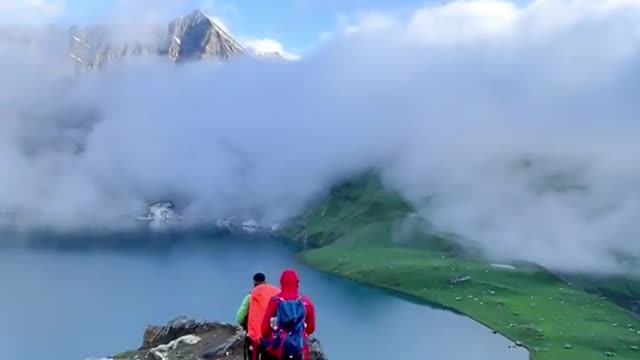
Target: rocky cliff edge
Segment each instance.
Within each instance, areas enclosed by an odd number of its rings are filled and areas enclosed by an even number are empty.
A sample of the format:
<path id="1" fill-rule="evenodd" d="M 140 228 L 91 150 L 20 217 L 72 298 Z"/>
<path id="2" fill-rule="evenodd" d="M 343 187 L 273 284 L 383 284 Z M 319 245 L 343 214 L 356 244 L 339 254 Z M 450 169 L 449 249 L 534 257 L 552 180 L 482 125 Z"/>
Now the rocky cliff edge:
<path id="1" fill-rule="evenodd" d="M 139 349 L 125 352 L 109 357 L 84 359 L 88 360 L 215 360 L 219 359 L 234 360 L 244 360 L 244 346 L 245 332 L 240 326 L 219 322 L 201 322 L 185 317 L 179 317 L 162 326 L 152 325 L 148 326 L 144 333 L 142 345 Z M 311 336 L 311 360 L 327 360 L 318 340 Z"/>

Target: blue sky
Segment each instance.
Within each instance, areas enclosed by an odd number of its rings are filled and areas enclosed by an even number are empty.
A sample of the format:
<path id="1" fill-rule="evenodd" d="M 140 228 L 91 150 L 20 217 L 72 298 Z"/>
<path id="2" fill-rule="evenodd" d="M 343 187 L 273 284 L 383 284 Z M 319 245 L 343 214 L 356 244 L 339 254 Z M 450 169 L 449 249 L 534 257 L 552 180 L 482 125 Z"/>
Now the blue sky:
<path id="1" fill-rule="evenodd" d="M 148 19 L 168 19 L 185 14 L 194 9 L 200 9 L 222 21 L 240 41 L 264 39 L 273 39 L 283 44 L 285 49 L 298 54 L 304 53 L 317 45 L 325 33 L 334 32 L 345 18 L 353 20 L 360 14 L 372 12 L 397 15 L 410 13 L 419 8 L 429 5 L 442 5 L 452 0 L 237 0 L 37 0 L 0 0 L 0 22 L 13 22 L 22 23 L 26 21 L 38 22 L 52 20 L 68 24 L 88 24 L 119 19 L 138 20 L 142 17 Z M 516 3 L 528 2 L 530 0 L 512 0 Z"/>
<path id="2" fill-rule="evenodd" d="M 341 16 L 350 16 L 365 11 L 381 11 L 388 12 L 407 11 L 428 3 L 442 3 L 446 0 L 269 0 L 188 0 L 184 1 L 175 1 L 167 12 L 173 17 L 197 8 L 205 8 L 210 15 L 218 16 L 235 34 L 245 37 L 276 39 L 295 52 L 303 51 L 318 41 L 322 33 L 335 29 Z M 65 0 L 64 22 L 90 22 L 99 21 L 104 15 L 115 8 L 117 3 L 128 0 Z M 132 0 L 141 4 L 139 8 L 150 7 L 155 2 Z"/>

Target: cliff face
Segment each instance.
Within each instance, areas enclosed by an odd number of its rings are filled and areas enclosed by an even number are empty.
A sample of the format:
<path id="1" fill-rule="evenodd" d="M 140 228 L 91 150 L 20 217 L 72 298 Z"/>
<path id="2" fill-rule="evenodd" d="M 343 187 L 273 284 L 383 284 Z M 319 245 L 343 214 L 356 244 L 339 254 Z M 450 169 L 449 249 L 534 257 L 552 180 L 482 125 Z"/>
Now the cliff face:
<path id="1" fill-rule="evenodd" d="M 101 360 L 115 359 L 122 360 L 213 360 L 219 359 L 234 360 L 244 360 L 244 343 L 245 333 L 241 327 L 229 324 L 216 322 L 200 322 L 185 317 L 181 317 L 171 321 L 163 326 L 150 325 L 145 331 L 142 346 L 136 350 L 124 352 L 108 358 L 101 358 Z M 327 358 L 323 352 L 320 344 L 315 338 L 311 338 L 311 360 L 326 360 Z"/>
<path id="2" fill-rule="evenodd" d="M 176 62 L 185 59 L 200 59 L 213 58 L 226 59 L 236 54 L 242 53 L 244 50 L 243 46 L 238 42 L 213 20 L 208 17 L 200 11 L 195 11 L 187 16 L 179 18 L 170 23 L 168 31 L 168 55 L 171 60 Z"/>
<path id="3" fill-rule="evenodd" d="M 104 68 L 114 61 L 134 56 L 157 56 L 163 53 L 159 29 L 151 29 L 159 33 L 147 35 L 142 39 L 117 39 L 109 29 L 99 26 L 92 27 L 72 27 L 69 31 L 69 55 L 75 63 L 76 68 L 80 70 L 85 70 L 100 69 Z"/>
<path id="4" fill-rule="evenodd" d="M 64 27 L 56 25 L 45 27 L 0 27 L 0 46 L 35 48 L 61 56 L 68 56 L 78 71 L 84 71 L 104 68 L 115 61 L 127 58 L 141 56 L 161 57 L 175 63 L 192 60 L 197 61 L 209 59 L 226 60 L 236 55 L 245 54 L 252 56 L 265 57 L 250 49 L 246 49 L 214 20 L 202 12 L 197 10 L 184 16 L 178 17 L 166 24 L 135 24 L 103 26 L 101 25 Z M 279 54 L 275 54 L 275 58 L 280 58 Z"/>
<path id="5" fill-rule="evenodd" d="M 101 26 L 83 27 L 72 27 L 69 31 L 69 55 L 80 69 L 100 69 L 106 67 L 109 63 L 124 58 L 135 56 L 159 56 L 166 57 L 173 62 L 180 62 L 190 60 L 217 59 L 224 60 L 244 52 L 243 46 L 232 37 L 213 20 L 200 11 L 196 11 L 172 21 L 166 26 L 152 26 L 139 28 L 121 29 L 109 29 Z"/>

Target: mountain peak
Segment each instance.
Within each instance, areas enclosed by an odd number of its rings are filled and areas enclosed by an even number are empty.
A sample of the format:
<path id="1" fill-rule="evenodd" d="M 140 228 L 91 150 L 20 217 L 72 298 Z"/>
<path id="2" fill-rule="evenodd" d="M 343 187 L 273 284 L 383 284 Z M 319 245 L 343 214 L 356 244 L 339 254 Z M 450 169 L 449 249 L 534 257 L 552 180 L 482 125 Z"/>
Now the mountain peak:
<path id="1" fill-rule="evenodd" d="M 208 17 L 203 10 L 199 9 L 195 9 L 191 11 L 187 16 L 192 17 L 201 17 L 208 18 Z"/>
<path id="2" fill-rule="evenodd" d="M 217 19 L 213 16 L 209 15 L 200 9 L 195 9 L 185 16 L 178 19 L 184 19 L 188 23 L 192 24 L 192 25 L 204 23 L 208 26 L 211 26 L 213 30 L 221 35 L 224 39 L 224 40 L 234 44 L 235 47 L 242 49 L 245 47 L 238 42 L 235 38 L 230 32 L 228 28 Z"/>
<path id="3" fill-rule="evenodd" d="M 244 47 L 220 25 L 211 17 L 207 15 L 201 10 L 194 10 L 186 16 L 176 19 L 169 24 L 169 35 L 170 41 L 169 56 L 174 61 L 187 58 L 206 58 L 210 57 L 223 58 L 227 58 L 232 55 L 244 52 Z"/>
<path id="4" fill-rule="evenodd" d="M 183 17 L 187 18 L 195 22 L 200 21 L 207 21 L 212 23 L 212 21 L 211 17 L 204 13 L 205 12 L 199 9 L 195 9 Z"/>
<path id="5" fill-rule="evenodd" d="M 266 44 L 264 38 L 258 45 L 252 40 L 243 45 L 235 38 L 222 21 L 200 9 L 196 9 L 172 19 L 169 23 L 151 24 L 132 24 L 132 31 L 123 32 L 121 28 L 115 28 L 105 25 L 94 25 L 61 27 L 56 31 L 50 31 L 46 39 L 33 35 L 38 29 L 31 31 L 5 31 L 0 25 L 0 42 L 9 42 L 29 45 L 53 47 L 68 57 L 78 72 L 102 69 L 113 63 L 129 57 L 154 57 L 163 58 L 176 63 L 196 60 L 226 60 L 242 54 L 254 57 L 282 60 L 290 60 L 290 56 L 280 47 L 270 43 Z"/>
<path id="6" fill-rule="evenodd" d="M 75 62 L 78 70 L 103 68 L 114 61 L 131 56 L 155 56 L 166 57 L 173 62 L 180 62 L 192 60 L 215 59 L 224 60 L 244 52 L 244 47 L 211 17 L 200 10 L 194 10 L 187 14 L 176 18 L 166 25 L 150 26 L 140 29 L 140 33 L 132 32 L 139 35 L 128 36 L 118 38 L 109 33 L 108 28 L 85 28 L 71 27 L 70 32 L 70 44 L 69 55 Z"/>

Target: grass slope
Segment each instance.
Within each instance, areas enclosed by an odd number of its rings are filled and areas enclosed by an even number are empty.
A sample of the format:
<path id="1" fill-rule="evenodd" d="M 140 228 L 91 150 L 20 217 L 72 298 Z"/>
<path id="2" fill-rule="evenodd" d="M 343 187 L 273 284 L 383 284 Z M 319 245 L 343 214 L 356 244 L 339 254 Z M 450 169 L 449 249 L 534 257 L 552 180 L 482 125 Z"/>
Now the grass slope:
<path id="1" fill-rule="evenodd" d="M 302 241 L 308 250 L 302 253 L 303 260 L 316 268 L 355 280 L 393 290 L 464 313 L 528 348 L 532 359 L 543 360 L 551 359 L 584 360 L 612 357 L 631 360 L 640 358 L 640 323 L 632 313 L 601 297 L 590 294 L 579 288 L 569 286 L 559 278 L 536 267 L 514 270 L 496 267 L 469 257 L 443 235 L 437 235 L 414 229 L 404 232 L 406 239 L 401 242 L 392 241 L 398 230 L 398 224 L 411 217 L 412 208 L 396 194 L 384 190 L 377 177 L 368 175 L 336 189 L 320 204 L 309 211 L 285 229 L 286 235 Z"/>

